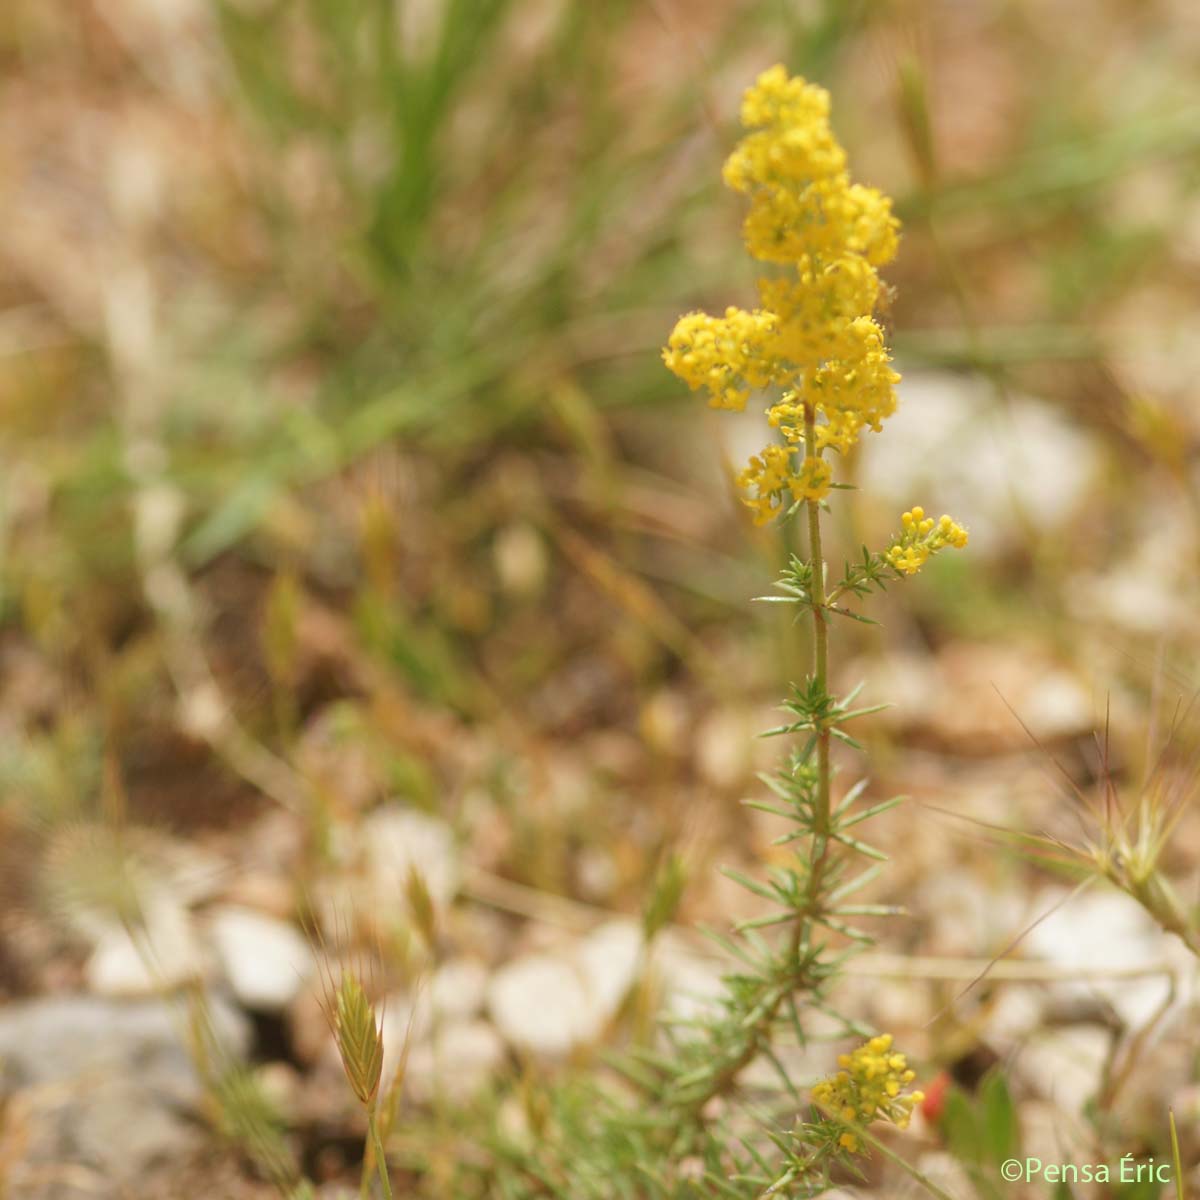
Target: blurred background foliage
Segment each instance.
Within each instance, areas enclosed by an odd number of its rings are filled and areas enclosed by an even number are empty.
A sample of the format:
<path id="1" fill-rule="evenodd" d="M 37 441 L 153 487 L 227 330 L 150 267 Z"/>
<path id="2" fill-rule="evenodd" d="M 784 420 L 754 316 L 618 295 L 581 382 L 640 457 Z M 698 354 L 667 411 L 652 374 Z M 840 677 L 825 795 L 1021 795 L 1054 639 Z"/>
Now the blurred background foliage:
<path id="1" fill-rule="evenodd" d="M 337 655 L 360 654 L 408 696 L 472 722 L 504 717 L 526 734 L 630 724 L 656 688 L 685 678 L 711 693 L 777 680 L 768 660 L 745 661 L 746 603 L 781 548 L 737 519 L 712 450 L 715 426 L 659 365 L 656 351 L 678 310 L 748 298 L 754 272 L 737 241 L 738 204 L 717 183 L 741 86 L 776 58 L 828 85 L 860 176 L 895 194 L 907 228 L 890 314 L 902 369 L 940 384 L 955 394 L 923 422 L 983 423 L 1027 395 L 1087 439 L 1102 492 L 1068 495 L 1049 526 L 1040 517 L 1043 466 L 989 512 L 972 567 L 946 565 L 921 601 L 980 632 L 1031 611 L 1065 637 L 1062 590 L 1144 544 L 1146 510 L 1194 524 L 1194 277 L 1200 249 L 1200 119 L 1194 22 L 1172 3 L 715 3 L 458 0 L 82 4 L 69 13 L 16 0 L 3 21 L 5 187 L 3 601 L 9 691 L 7 736 L 9 772 L 62 799 L 97 791 L 100 742 L 134 775 L 172 772 L 160 740 L 174 704 L 162 665 L 164 555 L 199 592 L 177 634 L 196 643 L 240 718 L 281 751 L 321 706 L 355 692 Z M 311 601 L 340 650 L 295 644 L 300 610 Z M 433 804 L 429 766 L 393 767 Z M 1018 464 L 1043 431 L 1006 425 Z M 794 663 L 775 630 L 774 662 Z M 1070 36 L 1094 19 L 1103 37 Z"/>
<path id="2" fill-rule="evenodd" d="M 708 419 L 662 368 L 655 352 L 680 309 L 748 299 L 754 274 L 736 239 L 739 207 L 717 181 L 741 87 L 775 59 L 826 84 L 860 176 L 896 195 L 907 229 L 888 317 L 909 387 L 910 434 L 876 467 L 883 500 L 863 500 L 843 547 L 887 531 L 893 490 L 932 485 L 932 504 L 999 469 L 1017 468 L 969 502 L 979 553 L 931 573 L 918 639 L 1036 631 L 1066 661 L 1096 642 L 1082 618 L 1121 626 L 1120 655 L 1093 665 L 1145 687 L 1154 655 L 1144 637 L 1166 631 L 1186 657 L 1197 629 L 1171 592 L 1195 567 L 1195 274 L 1200 251 L 1200 40 L 1186 4 L 996 0 L 968 4 L 494 0 L 226 0 L 222 3 L 133 1 L 61 9 L 15 0 L 3 19 L 3 316 L 4 777 L 8 788 L 51 810 L 98 804 L 106 755 L 135 803 L 170 822 L 223 820 L 254 798 L 208 752 L 224 706 L 271 752 L 289 760 L 319 714 L 387 760 L 375 785 L 437 808 L 448 783 L 430 748 L 461 728 L 489 728 L 501 760 L 527 758 L 543 738 L 630 730 L 685 765 L 687 729 L 723 700 L 771 693 L 803 647 L 746 606 L 791 536 L 749 532 L 724 479 L 747 439 Z M 446 718 L 422 735 L 408 705 Z M 366 713 L 383 691 L 401 711 Z"/>
<path id="3" fill-rule="evenodd" d="M 926 753 L 959 762 L 1009 763 L 1030 744 L 991 686 L 1089 783 L 1099 772 L 1087 738 L 1113 707 L 1113 769 L 1136 775 L 1158 686 L 1187 692 L 1195 683 L 1200 224 L 1200 28 L 1189 0 L 88 0 L 66 6 L 9 0 L 0 19 L 0 180 L 6 217 L 0 232 L 0 809 L 3 889 L 27 900 L 41 845 L 66 818 L 114 817 L 185 833 L 237 831 L 276 801 L 304 814 L 311 862 L 330 854 L 336 824 L 395 796 L 454 825 L 481 873 L 603 906 L 635 910 L 664 847 L 683 841 L 700 865 L 756 838 L 734 803 L 764 758 L 748 739 L 805 654 L 802 634 L 751 605 L 789 549 L 790 531 L 753 531 L 727 480 L 758 435 L 709 413 L 662 368 L 657 351 L 680 311 L 752 301 L 755 267 L 740 250 L 740 202 L 718 182 L 743 86 L 775 60 L 828 86 L 857 177 L 894 195 L 906 229 L 887 314 L 905 383 L 891 448 L 866 449 L 860 493 L 835 555 L 881 539 L 913 500 L 966 517 L 974 552 L 934 566 L 876 631 L 838 631 L 901 709 L 871 734 L 883 771 L 926 772 Z M 43 968 L 16 955 L 2 986 L 13 993 L 39 988 Z M 687 913 L 722 912 L 727 893 L 700 888 Z M 916 853 L 901 886 L 930 868 Z"/>

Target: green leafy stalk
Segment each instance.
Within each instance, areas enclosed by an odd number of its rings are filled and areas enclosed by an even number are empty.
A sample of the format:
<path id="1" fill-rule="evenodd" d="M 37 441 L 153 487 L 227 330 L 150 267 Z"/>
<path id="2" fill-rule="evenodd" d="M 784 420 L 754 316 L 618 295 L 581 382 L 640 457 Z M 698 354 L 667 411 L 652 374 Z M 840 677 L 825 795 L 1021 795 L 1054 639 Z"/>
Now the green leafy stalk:
<path id="1" fill-rule="evenodd" d="M 813 629 L 813 679 L 816 691 L 827 695 L 828 669 L 828 638 L 823 557 L 820 523 L 820 501 L 810 498 L 807 503 L 810 553 L 810 575 L 813 590 L 810 594 Z M 830 735 L 828 727 L 823 722 L 817 730 L 817 786 L 813 857 L 810 879 L 810 891 L 814 896 L 819 893 L 827 853 L 830 830 Z M 805 447 L 816 448 L 815 411 L 812 405 L 805 404 Z"/>

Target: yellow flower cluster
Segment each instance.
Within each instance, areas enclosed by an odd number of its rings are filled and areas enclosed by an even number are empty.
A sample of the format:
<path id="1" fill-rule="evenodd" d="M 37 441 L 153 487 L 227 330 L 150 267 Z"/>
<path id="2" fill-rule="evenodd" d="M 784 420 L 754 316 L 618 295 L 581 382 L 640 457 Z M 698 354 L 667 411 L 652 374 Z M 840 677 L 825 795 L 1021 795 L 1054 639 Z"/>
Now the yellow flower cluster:
<path id="1" fill-rule="evenodd" d="M 752 312 L 730 307 L 720 319 L 692 312 L 678 320 L 663 354 L 667 366 L 694 389 L 706 388 L 715 407 L 742 410 L 751 392 L 778 386 L 783 392 L 767 409 L 768 421 L 787 442 L 756 455 L 739 478 L 760 523 L 785 510 L 793 499 L 821 500 L 829 489 L 832 472 L 819 458 L 828 447 L 846 452 L 866 427 L 875 430 L 896 408 L 894 388 L 900 377 L 892 370 L 882 330 L 872 316 L 881 288 L 877 268 L 895 257 L 899 226 L 888 199 L 875 189 L 850 183 L 844 151 L 829 128 L 829 93 L 775 66 L 763 73 L 745 95 L 740 116 L 747 133 L 724 164 L 724 182 L 751 200 L 743 231 L 749 253 L 761 261 L 789 265 L 789 273 L 759 280 L 760 307 Z M 806 415 L 814 421 L 814 445 L 804 446 Z"/>
<path id="2" fill-rule="evenodd" d="M 780 512 L 785 502 L 785 493 L 793 500 L 820 500 L 829 490 L 833 471 L 829 464 L 815 455 L 804 456 L 797 469 L 794 464 L 795 450 L 791 445 L 768 445 L 759 455 L 752 457 L 748 465 L 737 477 L 738 486 L 748 489 L 753 487 L 756 493 L 745 501 L 755 512 L 755 524 L 764 524 Z"/>
<path id="3" fill-rule="evenodd" d="M 671 335 L 664 359 L 671 370 L 694 389 L 708 388 L 713 406 L 738 411 L 743 409 L 751 390 L 769 386 L 777 371 L 772 343 L 776 333 L 776 319 L 771 313 L 763 311 L 749 312 L 730 306 L 723 318 L 715 318 L 703 313 L 689 313 L 678 321 Z"/>
<path id="4" fill-rule="evenodd" d="M 925 516 L 923 508 L 917 506 L 901 515 L 902 531 L 885 553 L 886 560 L 899 572 L 911 575 L 916 573 L 933 554 L 946 547 L 964 548 L 968 541 L 968 531 L 944 514 L 937 521 Z"/>
<path id="5" fill-rule="evenodd" d="M 839 1056 L 838 1063 L 841 1070 L 835 1075 L 819 1082 L 812 1088 L 812 1098 L 829 1117 L 851 1124 L 864 1125 L 878 1119 L 890 1121 L 900 1128 L 907 1128 L 913 1108 L 925 1099 L 920 1090 L 904 1094 L 903 1089 L 914 1080 L 915 1074 L 907 1065 L 906 1055 L 892 1051 L 893 1040 L 891 1034 L 880 1034 L 850 1053 Z M 860 1139 L 854 1131 L 847 1130 L 840 1135 L 839 1144 L 852 1153 L 860 1150 Z"/>

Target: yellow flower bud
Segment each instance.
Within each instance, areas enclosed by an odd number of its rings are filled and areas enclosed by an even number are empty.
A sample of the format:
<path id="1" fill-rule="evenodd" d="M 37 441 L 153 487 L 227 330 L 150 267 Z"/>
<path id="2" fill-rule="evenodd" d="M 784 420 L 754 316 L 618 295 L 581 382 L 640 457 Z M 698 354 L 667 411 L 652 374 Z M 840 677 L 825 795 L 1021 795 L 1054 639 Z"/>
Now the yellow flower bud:
<path id="1" fill-rule="evenodd" d="M 968 543 L 968 531 L 944 514 L 936 522 L 924 516 L 924 510 L 918 505 L 901 515 L 901 532 L 884 553 L 885 560 L 899 573 L 914 575 L 931 556 L 945 547 L 962 548 Z"/>

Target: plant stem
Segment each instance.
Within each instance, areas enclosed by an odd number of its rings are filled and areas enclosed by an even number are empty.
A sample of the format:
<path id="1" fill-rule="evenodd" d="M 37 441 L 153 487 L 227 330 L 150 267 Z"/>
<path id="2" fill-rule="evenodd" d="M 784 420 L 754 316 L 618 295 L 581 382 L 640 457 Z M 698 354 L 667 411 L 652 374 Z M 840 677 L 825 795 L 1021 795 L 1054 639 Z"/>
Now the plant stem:
<path id="1" fill-rule="evenodd" d="M 822 723 L 816 730 L 817 746 L 818 783 L 813 816 L 813 838 L 805 906 L 796 913 L 788 943 L 787 957 L 793 965 L 798 958 L 809 922 L 819 914 L 832 824 L 830 797 L 830 729 Z M 813 675 L 822 694 L 826 693 L 828 669 L 827 609 L 829 600 L 825 593 L 824 566 L 820 527 L 820 506 L 818 501 L 807 501 L 811 576 L 810 586 L 814 644 Z M 715 1074 L 704 1092 L 690 1103 L 689 1110 L 697 1117 L 711 1097 L 722 1094 L 735 1083 L 739 1074 L 757 1055 L 761 1044 L 785 999 L 798 984 L 794 979 L 790 987 L 778 987 L 772 997 L 761 1006 L 756 1019 L 748 1029 L 743 1049 Z M 815 411 L 812 405 L 805 405 L 805 447 L 815 447 Z"/>
<path id="2" fill-rule="evenodd" d="M 380 1134 L 376 1114 L 376 1108 L 373 1101 L 367 1109 L 368 1134 L 384 1196 L 388 1200 L 392 1200 L 392 1193 L 383 1143 Z"/>
<path id="3" fill-rule="evenodd" d="M 1120 869 L 1111 862 L 1105 866 L 1104 874 L 1118 887 L 1132 897 L 1159 925 L 1163 930 L 1178 937 L 1192 954 L 1200 958 L 1200 937 L 1190 916 L 1167 879 L 1155 868 L 1145 875 L 1137 875 L 1127 869 Z"/>
<path id="4" fill-rule="evenodd" d="M 918 1168 L 908 1162 L 884 1143 L 864 1129 L 856 1128 L 856 1132 L 870 1145 L 903 1170 L 917 1183 L 938 1200 L 956 1200 L 952 1196 Z"/>
<path id="5" fill-rule="evenodd" d="M 1186 1200 L 1184 1179 L 1177 1130 L 1173 1110 L 1169 1109 L 1169 1125 L 1172 1154 L 1172 1160 L 1174 1168 L 1174 1179 L 1176 1191 L 1176 1200 Z"/>
<path id="6" fill-rule="evenodd" d="M 813 666 L 814 678 L 822 694 L 826 693 L 828 669 L 828 632 L 826 610 L 829 601 L 825 591 L 824 564 L 820 526 L 820 502 L 816 500 L 807 500 L 811 579 L 811 604 L 813 623 Z M 814 839 L 809 895 L 815 901 L 820 892 L 830 833 L 830 731 L 823 723 L 816 731 L 818 782 L 813 825 Z M 805 453 L 814 453 L 816 444 L 814 406 L 805 404 Z"/>

